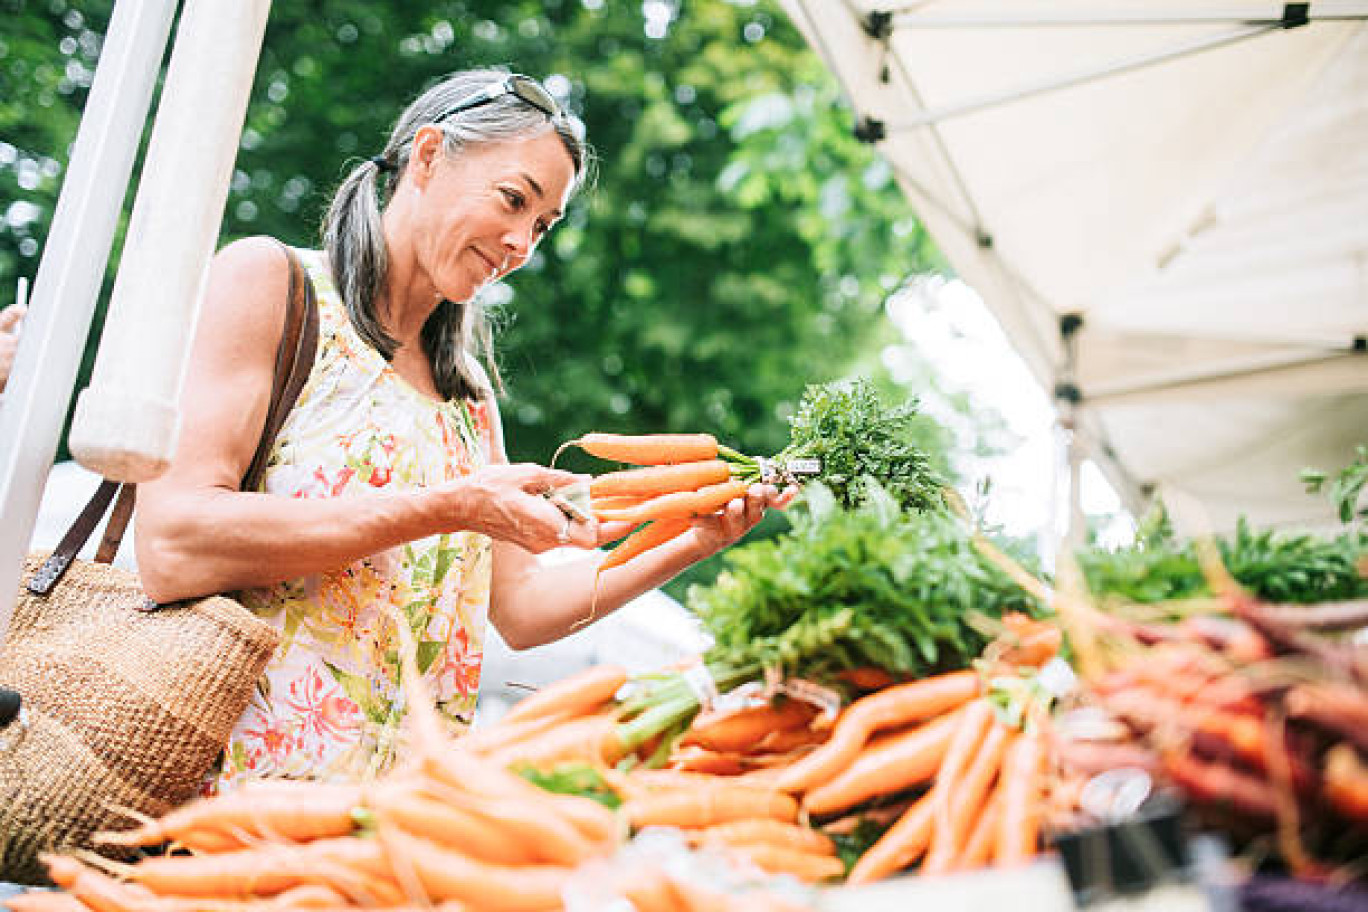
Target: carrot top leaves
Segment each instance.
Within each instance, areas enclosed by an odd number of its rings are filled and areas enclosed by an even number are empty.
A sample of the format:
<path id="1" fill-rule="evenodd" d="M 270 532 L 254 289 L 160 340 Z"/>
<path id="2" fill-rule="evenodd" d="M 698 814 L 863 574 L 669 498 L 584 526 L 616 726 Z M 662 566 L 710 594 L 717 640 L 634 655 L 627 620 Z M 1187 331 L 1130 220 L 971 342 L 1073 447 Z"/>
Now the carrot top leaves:
<path id="1" fill-rule="evenodd" d="M 819 477 L 843 508 L 852 509 L 865 499 L 869 479 L 873 479 L 904 509 L 922 510 L 940 507 L 943 481 L 933 472 L 927 454 L 914 443 L 913 425 L 917 418 L 916 399 L 891 407 L 881 402 L 872 384 L 862 378 L 848 384 L 809 385 L 791 422 L 791 443 L 776 459 L 781 463 L 810 458 L 821 459 L 822 469 Z"/>

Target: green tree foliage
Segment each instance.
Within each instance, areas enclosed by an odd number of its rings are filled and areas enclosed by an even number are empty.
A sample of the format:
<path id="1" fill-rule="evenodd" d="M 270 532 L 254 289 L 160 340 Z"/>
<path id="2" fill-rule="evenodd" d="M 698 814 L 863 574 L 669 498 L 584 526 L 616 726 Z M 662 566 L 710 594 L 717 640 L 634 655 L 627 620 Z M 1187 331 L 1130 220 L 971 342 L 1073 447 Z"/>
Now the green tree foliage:
<path id="1" fill-rule="evenodd" d="M 751 452 L 777 452 L 788 438 L 786 421 L 805 384 L 839 377 L 882 341 L 881 301 L 903 275 L 933 265 L 933 252 L 881 159 L 851 136 L 852 117 L 831 77 L 774 5 L 762 2 L 478 2 L 383 3 L 376 0 L 277 0 L 273 7 L 226 212 L 221 241 L 264 232 L 300 245 L 317 245 L 320 213 L 348 165 L 378 150 L 395 115 L 417 92 L 449 71 L 473 65 L 505 65 L 544 77 L 583 121 L 601 159 L 600 177 L 522 272 L 489 294 L 504 319 L 499 348 L 509 390 L 503 408 L 513 458 L 546 461 L 559 441 L 589 429 L 630 431 L 709 430 Z M 5 19 L 0 55 L 0 289 L 34 272 L 110 8 L 109 0 L 0 0 Z"/>

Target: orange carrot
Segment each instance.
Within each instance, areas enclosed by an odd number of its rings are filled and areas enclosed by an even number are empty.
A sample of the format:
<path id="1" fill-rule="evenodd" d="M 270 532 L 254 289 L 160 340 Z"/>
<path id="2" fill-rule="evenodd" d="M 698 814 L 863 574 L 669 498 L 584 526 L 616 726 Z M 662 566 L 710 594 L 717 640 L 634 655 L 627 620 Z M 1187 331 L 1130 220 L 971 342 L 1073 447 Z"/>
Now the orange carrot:
<path id="1" fill-rule="evenodd" d="M 939 769 L 963 714 L 957 711 L 909 731 L 895 734 L 875 743 L 835 778 L 807 792 L 802 805 L 810 814 L 823 815 L 847 809 L 876 796 L 893 794 L 931 780 Z"/>
<path id="2" fill-rule="evenodd" d="M 506 767 L 527 766 L 545 770 L 559 764 L 581 762 L 593 765 L 614 764 L 628 752 L 617 734 L 617 723 L 611 714 L 574 718 L 539 735 L 511 743 L 487 755 L 490 761 Z"/>
<path id="3" fill-rule="evenodd" d="M 637 465 L 662 465 L 715 459 L 718 453 L 717 440 L 710 434 L 680 434 L 624 435 L 596 432 L 583 435 L 572 443 L 589 453 L 602 459 Z"/>
<path id="4" fill-rule="evenodd" d="M 885 670 L 875 667 L 862 667 L 845 670 L 837 673 L 838 678 L 847 682 L 862 691 L 870 691 L 881 690 L 889 687 L 896 683 L 896 679 Z"/>
<path id="5" fill-rule="evenodd" d="M 946 802 L 948 806 L 948 827 L 942 830 L 939 818 L 934 828 L 931 844 L 922 869 L 929 874 L 944 873 L 959 866 L 971 833 L 973 823 L 987 799 L 992 785 L 998 774 L 1004 753 L 1010 740 L 1008 730 L 1004 725 L 994 722 L 989 727 L 972 759 L 955 786 L 952 799 Z"/>
<path id="6" fill-rule="evenodd" d="M 882 879 L 916 862 L 927 849 L 931 837 L 935 788 L 934 788 L 908 809 L 878 841 L 863 854 L 851 871 L 846 883 L 854 885 L 868 883 Z"/>
<path id="7" fill-rule="evenodd" d="M 199 848 L 204 841 L 221 846 L 224 839 L 231 839 L 230 844 L 242 844 L 240 836 L 299 841 L 346 835 L 356 828 L 350 812 L 361 802 L 361 787 L 354 785 L 282 780 L 215 797 L 194 801 L 134 830 L 96 834 L 95 839 L 99 843 L 129 847 L 154 845 L 174 841 Z"/>
<path id="8" fill-rule="evenodd" d="M 418 794 L 389 791 L 373 800 L 371 805 L 377 815 L 391 821 L 413 835 L 455 848 L 481 861 L 514 865 L 532 862 L 536 857 L 514 832 L 504 828 L 489 826 L 484 819 L 452 804 L 428 798 Z"/>
<path id="9" fill-rule="evenodd" d="M 1044 744 L 1039 732 L 1031 730 L 1015 740 L 1008 750 L 1002 766 L 1003 787 L 1001 816 L 994 854 L 998 865 L 1020 865 L 1036 855 L 1040 823 L 1044 754 Z"/>
<path id="10" fill-rule="evenodd" d="M 700 828 L 747 818 L 764 817 L 792 822 L 797 819 L 798 805 L 792 797 L 782 793 L 738 785 L 729 784 L 685 791 L 674 791 L 631 799 L 623 805 L 622 810 L 632 825 L 638 829 L 653 825 Z"/>
<path id="11" fill-rule="evenodd" d="M 975 823 L 956 867 L 958 869 L 971 870 L 988 865 L 991 861 L 1000 819 L 1003 787 L 1000 781 L 989 798 L 988 802 Z"/>
<path id="12" fill-rule="evenodd" d="M 537 860 L 553 864 L 572 866 L 579 864 L 600 850 L 602 843 L 586 836 L 561 814 L 549 813 L 547 803 L 502 798 L 496 799 L 444 792 L 440 796 L 442 800 L 482 818 L 486 825 L 501 827 L 510 833 L 532 852 Z"/>
<path id="13" fill-rule="evenodd" d="M 253 894 L 271 895 L 302 884 L 327 882 L 325 872 L 330 866 L 361 873 L 387 873 L 387 867 L 379 847 L 371 839 L 333 838 L 297 845 L 272 845 L 217 854 L 157 856 L 146 858 L 128 869 L 128 877 L 160 894 L 207 897 Z"/>
<path id="14" fill-rule="evenodd" d="M 561 892 L 570 873 L 568 868 L 545 865 L 500 866 L 480 862 L 458 852 L 447 850 L 429 841 L 412 836 L 392 826 L 385 826 L 383 822 L 377 831 L 380 841 L 395 860 L 396 868 L 408 867 L 430 899 L 455 900 L 489 912 L 534 912 L 561 907 Z"/>
<path id="15" fill-rule="evenodd" d="M 744 497 L 749 487 L 747 482 L 737 480 L 707 486 L 694 491 L 684 491 L 661 495 L 632 508 L 621 510 L 601 510 L 597 512 L 598 518 L 605 521 L 640 523 L 652 520 L 673 519 L 709 515 L 724 507 L 732 500 Z"/>
<path id="16" fill-rule="evenodd" d="M 528 719 L 562 714 L 570 716 L 581 715 L 594 709 L 614 696 L 627 680 L 627 671 L 619 665 L 597 665 L 543 688 L 516 704 L 501 720 L 501 724 L 523 721 Z"/>
<path id="17" fill-rule="evenodd" d="M 830 837 L 820 831 L 796 824 L 770 818 L 751 818 L 711 826 L 691 834 L 692 839 L 699 844 L 722 844 L 726 845 L 767 843 L 806 853 L 822 855 L 835 855 L 836 849 Z"/>
<path id="18" fill-rule="evenodd" d="M 934 814 L 933 841 L 956 838 L 959 830 L 953 826 L 953 805 L 959 802 L 963 778 L 970 768 L 994 722 L 992 705 L 983 698 L 972 701 L 966 708 L 946 750 L 941 766 L 936 775 L 937 797 Z M 955 854 L 952 843 L 950 858 Z"/>
<path id="19" fill-rule="evenodd" d="M 1325 793 L 1332 806 L 1348 819 L 1368 824 L 1368 773 L 1353 747 L 1346 743 L 1340 743 L 1326 753 L 1324 783 Z"/>
<path id="20" fill-rule="evenodd" d="M 749 753 L 754 754 L 764 753 L 785 754 L 824 743 L 829 736 L 829 732 L 809 727 L 802 727 L 773 731 L 768 734 L 752 747 Z M 789 760 L 796 759 L 797 753 Z"/>
<path id="21" fill-rule="evenodd" d="M 727 850 L 746 858 L 764 871 L 775 874 L 788 874 L 803 882 L 814 883 L 841 877 L 845 870 L 843 862 L 834 856 L 814 854 L 770 843 L 730 845 Z"/>
<path id="22" fill-rule="evenodd" d="M 1004 636 L 997 642 L 1002 650 L 1000 659 L 1007 664 L 1039 667 L 1057 654 L 1062 643 L 1062 631 L 1055 625 L 1045 621 L 1036 620 L 1021 612 L 1009 612 L 1002 617 L 1005 629 Z"/>
<path id="23" fill-rule="evenodd" d="M 856 701 L 839 717 L 831 737 L 824 746 L 789 768 L 779 782 L 779 787 L 787 791 L 803 791 L 828 780 L 850 765 L 871 735 L 881 729 L 908 724 L 941 715 L 971 700 L 979 692 L 979 680 L 972 671 L 950 673 L 889 688 Z"/>
<path id="24" fill-rule="evenodd" d="M 811 704 L 791 699 L 776 702 L 724 712 L 700 713 L 680 740 L 680 744 L 699 744 L 716 751 L 743 751 L 751 748 L 771 733 L 807 726 L 817 710 Z"/>
<path id="25" fill-rule="evenodd" d="M 67 891 L 94 912 L 142 912 L 152 906 L 156 901 L 151 891 L 134 884 L 125 884 L 70 857 L 57 855 L 40 856 L 53 882 Z"/>
<path id="26" fill-rule="evenodd" d="M 485 755 L 513 744 L 542 734 L 549 730 L 566 722 L 568 717 L 561 712 L 509 722 L 502 720 L 495 724 L 473 730 L 461 738 L 462 748 Z"/>
<path id="27" fill-rule="evenodd" d="M 615 874 L 612 886 L 613 892 L 630 901 L 632 908 L 638 912 L 677 912 L 679 905 L 670 879 L 660 867 L 639 867 Z"/>
<path id="28" fill-rule="evenodd" d="M 670 465 L 657 465 L 603 474 L 596 477 L 590 483 L 591 497 L 626 496 L 653 497 L 668 493 L 693 490 L 727 481 L 731 476 L 731 467 L 723 460 L 712 459 L 696 462 L 689 462 Z"/>
<path id="29" fill-rule="evenodd" d="M 736 776 L 744 771 L 744 756 L 735 752 L 725 752 L 715 751 L 696 744 L 684 746 L 673 751 L 667 767 L 673 770 L 701 772 L 723 776 Z"/>
<path id="30" fill-rule="evenodd" d="M 47 891 L 30 891 L 10 896 L 5 899 L 5 905 L 9 912 L 89 912 L 93 907 L 85 904 L 75 896 L 66 892 L 46 890 Z"/>
<path id="31" fill-rule="evenodd" d="M 690 518 L 659 519 L 636 530 L 613 549 L 605 560 L 598 566 L 598 572 L 624 564 L 635 557 L 675 539 L 689 530 L 693 526 Z"/>
<path id="32" fill-rule="evenodd" d="M 608 497 L 598 497 L 592 498 L 590 505 L 592 511 L 596 513 L 601 510 L 619 510 L 637 506 L 649 499 L 649 497 L 633 496 L 612 496 Z"/>

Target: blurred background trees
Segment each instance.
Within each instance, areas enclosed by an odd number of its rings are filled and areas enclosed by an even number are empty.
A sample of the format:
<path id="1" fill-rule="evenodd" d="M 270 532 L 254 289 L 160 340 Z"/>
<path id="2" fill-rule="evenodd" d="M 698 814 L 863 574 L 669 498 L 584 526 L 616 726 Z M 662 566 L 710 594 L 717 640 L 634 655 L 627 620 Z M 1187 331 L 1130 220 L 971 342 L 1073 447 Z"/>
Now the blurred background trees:
<path id="1" fill-rule="evenodd" d="M 540 76 L 583 123 L 599 157 L 599 176 L 522 272 L 485 293 L 502 326 L 497 342 L 508 391 L 503 407 L 512 458 L 546 462 L 561 441 L 590 429 L 634 432 L 708 430 L 748 452 L 778 452 L 787 438 L 786 418 L 806 384 L 856 373 L 884 378 L 878 353 L 897 336 L 882 310 L 886 298 L 907 276 L 939 267 L 937 254 L 880 157 L 852 136 L 853 117 L 833 80 L 778 8 L 768 2 L 648 0 L 638 5 L 588 0 L 434 0 L 420 4 L 359 0 L 275 0 L 219 242 L 264 232 L 301 246 L 318 246 L 320 217 L 333 188 L 353 163 L 378 151 L 397 112 L 424 87 L 455 69 L 493 64 Z M 0 298 L 36 268 L 111 8 L 110 0 L 0 0 Z M 926 442 L 944 453 L 946 434 L 928 423 Z"/>

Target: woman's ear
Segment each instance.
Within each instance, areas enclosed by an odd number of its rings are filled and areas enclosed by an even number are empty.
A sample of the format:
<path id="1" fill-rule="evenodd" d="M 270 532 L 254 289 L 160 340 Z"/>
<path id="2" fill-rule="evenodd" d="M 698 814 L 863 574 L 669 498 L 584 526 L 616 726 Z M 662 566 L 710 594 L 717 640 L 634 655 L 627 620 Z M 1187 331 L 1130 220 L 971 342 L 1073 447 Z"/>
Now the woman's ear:
<path id="1" fill-rule="evenodd" d="M 433 174 L 442 150 L 444 134 L 440 128 L 432 125 L 424 125 L 415 132 L 410 154 L 407 170 L 409 176 L 420 187 L 426 184 Z"/>

